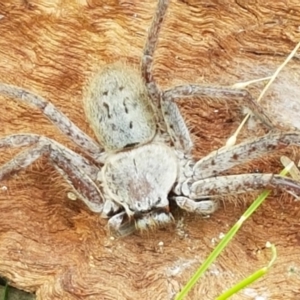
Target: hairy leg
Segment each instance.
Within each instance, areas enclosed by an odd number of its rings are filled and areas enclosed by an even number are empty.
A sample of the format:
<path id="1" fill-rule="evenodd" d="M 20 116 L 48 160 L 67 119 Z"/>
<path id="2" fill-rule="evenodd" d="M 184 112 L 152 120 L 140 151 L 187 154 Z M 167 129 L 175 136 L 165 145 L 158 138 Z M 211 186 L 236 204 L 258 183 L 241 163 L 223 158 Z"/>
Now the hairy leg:
<path id="1" fill-rule="evenodd" d="M 34 135 L 24 135 L 7 136 L 9 137 L 0 139 L 0 148 L 9 148 L 20 147 L 26 145 L 31 145 L 31 148 L 22 151 L 9 161 L 0 167 L 0 180 L 7 179 L 13 174 L 27 167 L 43 155 L 48 156 L 50 160 L 56 168 L 72 187 L 80 199 L 84 201 L 87 206 L 94 212 L 102 212 L 104 199 L 100 190 L 95 183 L 94 180 L 100 170 L 88 163 L 87 160 L 70 150 L 52 140 Z"/>
<path id="2" fill-rule="evenodd" d="M 161 103 L 161 109 L 164 121 L 166 125 L 167 130 L 174 145 L 175 149 L 179 150 L 187 155 L 191 152 L 193 145 L 187 126 L 178 108 L 176 103 L 172 101 L 168 101 L 171 99 L 165 99 L 163 95 Z"/>
<path id="3" fill-rule="evenodd" d="M 177 98 L 188 97 L 198 97 L 205 96 L 210 97 L 214 99 L 222 98 L 232 99 L 240 102 L 244 106 L 248 107 L 264 124 L 271 128 L 273 127 L 272 121 L 265 114 L 263 110 L 259 105 L 252 97 L 248 91 L 235 89 L 228 87 L 215 87 L 196 85 L 190 84 L 192 85 L 185 85 L 174 87 L 163 92 L 163 97 L 164 101 L 173 101 Z"/>
<path id="4" fill-rule="evenodd" d="M 272 122 L 264 113 L 262 109 L 252 98 L 249 92 L 245 90 L 240 90 L 223 87 L 211 87 L 195 85 L 187 85 L 185 86 L 178 86 L 170 89 L 163 92 L 162 96 L 161 107 L 164 120 L 167 125 L 168 131 L 173 141 L 176 148 L 188 154 L 192 148 L 192 144 L 188 129 L 174 101 L 178 98 L 187 97 L 195 97 L 208 96 L 216 99 L 223 98 L 227 98 L 234 99 L 241 102 L 245 106 L 249 108 L 254 114 L 258 116 L 263 123 L 272 128 Z"/>
<path id="5" fill-rule="evenodd" d="M 167 10 L 169 4 L 169 0 L 159 0 L 157 6 L 155 14 L 153 18 L 152 23 L 149 29 L 148 34 L 147 40 L 145 45 L 141 63 L 142 76 L 145 82 L 149 95 L 156 105 L 159 105 L 161 92 L 154 79 L 152 73 L 152 67 L 154 51 L 155 51 L 157 43 L 160 30 Z"/>
<path id="6" fill-rule="evenodd" d="M 16 148 L 28 146 L 32 146 L 38 143 L 45 145 L 51 145 L 59 151 L 66 157 L 70 160 L 71 163 L 81 169 L 93 179 L 91 180 L 96 180 L 98 172 L 99 172 L 99 168 L 85 158 L 55 141 L 50 139 L 43 136 L 38 135 L 29 133 L 30 134 L 16 134 L 7 136 L 0 139 L 0 149 L 12 148 Z"/>
<path id="7" fill-rule="evenodd" d="M 111 217 L 108 222 L 107 225 L 108 232 L 113 236 L 116 237 L 124 237 L 129 235 L 135 232 L 136 228 L 135 221 L 129 219 L 125 211 L 123 211 Z"/>
<path id="8" fill-rule="evenodd" d="M 271 174 L 244 174 L 240 175 L 234 175 L 214 177 L 196 181 L 186 181 L 182 187 L 183 194 L 191 199 L 196 199 L 198 200 L 205 199 L 205 200 L 233 194 L 239 194 L 251 191 L 261 190 L 266 188 L 270 189 L 281 188 L 287 191 L 300 195 L 300 182 L 283 176 Z"/>
<path id="9" fill-rule="evenodd" d="M 49 152 L 49 146 L 42 143 L 37 143 L 30 148 L 18 154 L 12 159 L 0 167 L 0 181 L 6 179 L 7 179 L 12 175 L 29 166 L 30 165 L 40 157 Z"/>
<path id="10" fill-rule="evenodd" d="M 217 201 L 212 200 L 207 200 L 197 201 L 190 199 L 187 197 L 179 196 L 175 196 L 174 199 L 177 204 L 180 208 L 189 212 L 200 214 L 204 216 L 209 215 L 215 212 L 219 206 Z"/>
<path id="11" fill-rule="evenodd" d="M 42 97 L 34 94 L 24 89 L 11 85 L 0 83 L 0 94 L 2 94 L 13 98 L 26 104 L 28 104 L 37 108 L 57 127 L 74 142 L 78 145 L 90 156 L 96 160 L 98 160 L 104 150 L 91 138 L 74 124 L 66 115 L 61 112 L 51 103 Z"/>
<path id="12" fill-rule="evenodd" d="M 193 180 L 197 180 L 211 177 L 216 175 L 233 167 L 250 161 L 277 149 L 277 150 L 292 144 L 295 145 L 300 145 L 300 132 L 272 132 L 266 135 L 237 145 L 227 149 L 225 148 L 212 153 L 195 163 L 195 166 L 190 166 Z"/>
<path id="13" fill-rule="evenodd" d="M 149 230 L 149 229 L 165 227 L 168 226 L 174 222 L 174 219 L 171 213 L 168 212 L 158 211 L 151 212 L 147 214 L 140 218 L 136 219 L 129 218 L 125 211 L 124 211 L 110 218 L 107 225 L 109 233 L 116 237 L 123 237 L 131 234 L 137 230 L 141 232 Z"/>

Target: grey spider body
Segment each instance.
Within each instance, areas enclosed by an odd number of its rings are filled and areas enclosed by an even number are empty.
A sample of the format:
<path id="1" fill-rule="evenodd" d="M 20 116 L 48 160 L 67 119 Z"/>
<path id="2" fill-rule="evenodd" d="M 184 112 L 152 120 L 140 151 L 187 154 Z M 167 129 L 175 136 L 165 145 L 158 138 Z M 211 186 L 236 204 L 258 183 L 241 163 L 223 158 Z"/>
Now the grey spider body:
<path id="1" fill-rule="evenodd" d="M 89 158 L 84 157 L 48 138 L 32 134 L 14 134 L 0 139 L 0 148 L 31 146 L 0 167 L 0 180 L 28 166 L 42 155 L 46 155 L 56 168 L 72 187 L 77 195 L 92 211 L 109 218 L 108 227 L 115 235 L 124 236 L 138 229 L 143 230 L 157 226 L 163 226 L 173 221 L 169 206 L 171 200 L 183 209 L 204 215 L 213 213 L 217 207 L 215 200 L 218 196 L 261 189 L 265 187 L 281 187 L 298 194 L 300 193 L 300 183 L 294 180 L 271 174 L 246 174 L 231 176 L 215 176 L 241 163 L 249 161 L 274 149 L 278 146 L 300 143 L 300 134 L 296 132 L 274 133 L 252 140 L 228 149 L 224 149 L 212 153 L 195 163 L 191 156 L 192 143 L 188 129 L 175 103 L 176 98 L 195 96 L 205 96 L 230 98 L 241 100 L 265 123 L 271 127 L 271 122 L 247 91 L 225 88 L 207 87 L 192 84 L 174 87 L 163 91 L 157 86 L 151 72 L 153 57 L 159 33 L 169 2 L 165 0 L 159 0 L 156 12 L 150 28 L 141 63 L 141 75 L 131 67 L 118 63 L 105 66 L 93 76 L 84 93 L 84 105 L 86 116 L 100 144 L 96 143 L 47 100 L 17 87 L 0 83 L 0 93 L 17 99 L 38 108 L 65 134 L 81 147 Z"/>
<path id="2" fill-rule="evenodd" d="M 85 100 L 84 105 L 87 118 L 91 125 L 99 141 L 104 147 L 105 151 L 116 151 L 137 145 L 145 144 L 153 139 L 156 131 L 156 123 L 153 105 L 150 100 L 145 86 L 140 75 L 136 71 L 122 63 L 117 63 L 106 66 L 99 72 L 93 76 L 85 93 Z"/>

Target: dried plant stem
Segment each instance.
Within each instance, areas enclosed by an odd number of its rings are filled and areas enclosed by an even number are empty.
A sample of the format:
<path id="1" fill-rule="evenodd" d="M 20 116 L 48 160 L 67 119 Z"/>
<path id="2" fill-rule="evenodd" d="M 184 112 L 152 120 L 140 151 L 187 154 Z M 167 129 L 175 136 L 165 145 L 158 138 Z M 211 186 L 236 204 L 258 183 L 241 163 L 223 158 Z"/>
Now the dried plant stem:
<path id="1" fill-rule="evenodd" d="M 235 84 L 233 87 L 237 88 L 243 88 L 250 84 L 263 80 L 269 80 L 268 82 L 260 94 L 257 100 L 257 103 L 259 103 L 271 85 L 277 77 L 280 72 L 292 58 L 296 53 L 298 50 L 300 46 L 300 41 L 293 50 L 285 60 L 277 69 L 271 77 L 267 77 L 256 80 L 248 81 L 249 82 Z M 238 135 L 245 124 L 249 118 L 251 114 L 249 113 L 248 113 L 243 120 L 240 125 L 232 136 L 228 138 L 228 139 L 224 147 L 230 147 L 234 145 L 235 145 L 237 138 Z"/>

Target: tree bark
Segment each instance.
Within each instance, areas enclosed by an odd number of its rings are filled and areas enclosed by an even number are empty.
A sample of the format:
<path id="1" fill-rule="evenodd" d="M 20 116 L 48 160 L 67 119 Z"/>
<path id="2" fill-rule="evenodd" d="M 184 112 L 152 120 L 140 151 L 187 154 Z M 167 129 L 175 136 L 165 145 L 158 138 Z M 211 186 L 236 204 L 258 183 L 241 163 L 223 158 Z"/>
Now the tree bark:
<path id="1" fill-rule="evenodd" d="M 170 299 L 177 293 L 217 244 L 221 233 L 226 233 L 256 196 L 252 194 L 224 199 L 219 210 L 207 220 L 175 209 L 176 226 L 143 234 L 137 234 L 121 239 L 111 239 L 105 230 L 106 221 L 88 210 L 81 202 L 68 200 L 67 194 L 71 189 L 46 159 L 39 159 L 35 164 L 5 181 L 0 182 L 0 275 L 6 277 L 15 287 L 36 293 L 39 299 Z M 0 4 L 0 81 L 26 88 L 44 97 L 53 103 L 82 129 L 94 137 L 84 117 L 82 91 L 86 81 L 92 73 L 107 63 L 119 60 L 134 65 L 138 68 L 147 32 L 157 1 L 87 1 L 7 0 Z M 299 23 L 300 7 L 296 0 L 277 1 L 265 0 L 247 1 L 221 0 L 205 1 L 172 1 L 161 33 L 154 64 L 154 75 L 161 87 L 166 88 L 181 84 L 193 83 L 215 85 L 228 85 L 272 75 L 300 39 Z M 300 203 L 284 192 L 275 191 L 243 227 L 231 243 L 189 295 L 189 299 L 212 299 L 241 279 L 268 263 L 272 254 L 265 246 L 268 240 L 277 246 L 278 258 L 268 275 L 231 299 L 252 299 L 258 296 L 274 299 L 296 299 L 300 294 L 300 265 L 299 261 L 300 229 Z M 243 118 L 241 103 L 227 102 L 220 99 L 186 99 L 178 103 L 191 131 L 195 146 L 194 157 L 199 158 L 221 147 L 238 126 Z M 298 53 L 279 76 L 262 102 L 269 116 L 283 128 L 298 127 L 299 106 L 298 102 L 300 69 Z M 0 96 L 0 136 L 28 132 L 40 134 L 54 139 L 80 153 L 80 149 L 64 136 L 39 111 Z M 283 153 L 295 160 L 299 159 L 299 148 L 289 148 L 234 169 L 231 173 L 264 172 L 279 172 L 281 168 L 279 158 Z M 267 128 L 251 121 L 243 131 L 238 141 L 264 134 Z M 20 150 L 1 151 L 0 164 L 4 163 Z M 257 84 L 249 89 L 255 97 L 263 89 L 263 84 Z"/>

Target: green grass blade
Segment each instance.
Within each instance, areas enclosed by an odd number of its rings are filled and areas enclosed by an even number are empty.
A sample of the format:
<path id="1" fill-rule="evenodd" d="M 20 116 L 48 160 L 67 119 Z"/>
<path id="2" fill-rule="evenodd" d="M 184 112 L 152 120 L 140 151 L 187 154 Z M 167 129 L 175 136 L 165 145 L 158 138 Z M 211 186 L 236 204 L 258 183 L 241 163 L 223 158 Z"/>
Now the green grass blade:
<path id="1" fill-rule="evenodd" d="M 277 257 L 277 253 L 275 245 L 271 245 L 272 253 L 272 258 L 268 266 L 262 268 L 252 274 L 243 280 L 241 281 L 218 297 L 216 300 L 225 300 L 227 299 L 255 281 L 257 280 L 267 273 L 273 264 Z"/>
<path id="2" fill-rule="evenodd" d="M 7 300 L 8 298 L 8 293 L 9 287 L 7 282 L 6 282 L 4 290 L 3 300 Z"/>
<path id="3" fill-rule="evenodd" d="M 252 214 L 263 202 L 267 198 L 271 191 L 269 190 L 264 190 L 245 212 L 240 218 L 237 222 L 229 231 L 200 267 L 194 274 L 180 292 L 176 295 L 175 300 L 182 300 L 188 293 L 208 268 L 215 260 L 223 250 L 229 243 L 235 235 L 242 225 Z M 289 172 L 289 167 L 285 167 L 279 175 L 284 176 Z"/>

